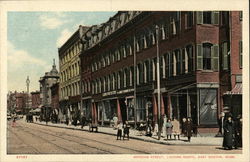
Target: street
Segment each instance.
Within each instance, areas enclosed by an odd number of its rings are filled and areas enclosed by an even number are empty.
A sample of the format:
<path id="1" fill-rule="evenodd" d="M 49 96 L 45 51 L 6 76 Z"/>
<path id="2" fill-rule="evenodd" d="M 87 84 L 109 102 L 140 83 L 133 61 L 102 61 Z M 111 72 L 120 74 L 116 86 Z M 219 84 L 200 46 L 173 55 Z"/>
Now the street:
<path id="1" fill-rule="evenodd" d="M 7 132 L 7 154 L 241 154 L 243 150 L 223 150 L 221 146 L 209 146 L 169 145 L 159 144 L 141 141 L 132 139 L 128 140 L 116 140 L 115 136 L 98 133 L 94 133 L 83 131 L 79 131 L 67 129 L 39 125 L 32 123 L 27 123 L 22 120 L 18 120 L 15 127 L 11 127 L 11 121 L 8 121 Z"/>

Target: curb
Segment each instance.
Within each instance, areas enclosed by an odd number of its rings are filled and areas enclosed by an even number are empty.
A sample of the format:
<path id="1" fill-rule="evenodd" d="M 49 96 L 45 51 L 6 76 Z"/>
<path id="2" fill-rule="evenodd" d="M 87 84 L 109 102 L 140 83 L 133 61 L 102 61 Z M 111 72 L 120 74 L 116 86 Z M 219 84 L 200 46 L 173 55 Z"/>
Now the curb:
<path id="1" fill-rule="evenodd" d="M 180 144 L 168 143 L 161 141 L 147 139 L 143 139 L 138 137 L 131 136 L 128 138 L 132 139 L 139 140 L 141 141 L 154 143 L 159 144 L 168 145 L 183 146 L 202 146 L 200 145 L 205 146 L 219 146 L 221 145 L 211 144 L 191 144 L 193 143 L 185 144 Z M 35 123 L 32 124 L 35 124 L 45 126 L 53 127 L 62 128 L 74 130 L 81 131 L 89 132 L 92 133 L 88 130 L 86 130 L 77 128 L 69 127 L 65 127 L 54 125 L 48 125 L 40 123 L 33 122 Z M 109 135 L 116 136 L 116 134 L 105 132 L 100 131 L 96 132 L 91 132 L 94 133 L 99 133 Z"/>

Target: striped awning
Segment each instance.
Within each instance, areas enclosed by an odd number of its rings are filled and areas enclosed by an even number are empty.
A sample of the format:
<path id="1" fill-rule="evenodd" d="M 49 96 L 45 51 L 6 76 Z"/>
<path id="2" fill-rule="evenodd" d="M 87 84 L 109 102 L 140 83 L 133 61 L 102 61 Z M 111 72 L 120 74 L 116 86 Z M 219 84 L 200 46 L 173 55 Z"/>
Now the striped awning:
<path id="1" fill-rule="evenodd" d="M 228 91 L 225 93 L 223 94 L 226 95 L 242 95 L 242 83 L 236 83 L 235 87 L 230 91 Z"/>

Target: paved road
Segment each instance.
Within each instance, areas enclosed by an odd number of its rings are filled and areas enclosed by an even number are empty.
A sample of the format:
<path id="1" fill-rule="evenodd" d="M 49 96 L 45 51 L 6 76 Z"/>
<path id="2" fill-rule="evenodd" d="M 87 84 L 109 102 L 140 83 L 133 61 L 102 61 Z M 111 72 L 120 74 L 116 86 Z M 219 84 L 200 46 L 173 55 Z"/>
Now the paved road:
<path id="1" fill-rule="evenodd" d="M 153 153 L 162 154 L 207 154 L 211 153 L 216 154 L 241 154 L 243 150 L 232 150 L 230 151 L 224 150 L 219 146 L 176 146 L 151 143 L 132 139 L 128 140 L 116 140 L 116 137 L 114 136 L 98 133 L 94 133 L 83 131 L 79 131 L 67 129 L 44 126 L 31 123 L 27 123 L 23 121 L 18 120 L 16 127 L 11 127 L 8 121 L 7 134 L 7 153 L 10 154 L 155 154 Z"/>

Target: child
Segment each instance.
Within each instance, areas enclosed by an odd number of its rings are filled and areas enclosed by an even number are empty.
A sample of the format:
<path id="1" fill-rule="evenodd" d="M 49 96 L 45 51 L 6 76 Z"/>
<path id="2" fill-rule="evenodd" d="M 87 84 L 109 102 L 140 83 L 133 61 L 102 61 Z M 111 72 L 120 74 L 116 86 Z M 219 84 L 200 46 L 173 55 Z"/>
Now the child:
<path id="1" fill-rule="evenodd" d="M 129 134 L 130 124 L 129 126 L 128 121 L 126 121 L 124 126 L 123 139 L 124 140 L 126 134 L 127 136 L 128 141 L 129 139 Z"/>
<path id="2" fill-rule="evenodd" d="M 117 141 L 119 136 L 120 140 L 121 140 L 122 134 L 122 126 L 123 128 L 122 122 L 118 122 L 117 130 L 118 128 L 117 135 Z"/>

